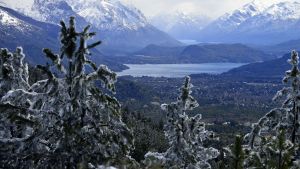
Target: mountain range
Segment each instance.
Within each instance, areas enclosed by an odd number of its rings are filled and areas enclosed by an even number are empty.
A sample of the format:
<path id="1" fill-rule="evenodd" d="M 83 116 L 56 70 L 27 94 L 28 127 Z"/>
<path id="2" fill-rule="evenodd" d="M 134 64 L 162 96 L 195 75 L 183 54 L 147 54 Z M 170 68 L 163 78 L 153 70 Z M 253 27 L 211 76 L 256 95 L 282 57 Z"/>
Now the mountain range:
<path id="1" fill-rule="evenodd" d="M 0 42 L 1 47 L 6 47 L 13 49 L 18 46 L 23 46 L 30 62 L 35 63 L 45 62 L 42 56 L 42 48 L 48 47 L 59 51 L 58 35 L 60 28 L 58 24 L 61 19 L 67 21 L 70 16 L 75 16 L 77 25 L 80 29 L 89 24 L 92 25 L 92 31 L 99 33 L 95 39 L 103 40 L 103 44 L 95 51 L 94 60 L 111 64 L 116 63 L 116 58 L 121 63 L 131 61 L 135 63 L 192 63 L 215 62 L 254 62 L 272 59 L 276 55 L 285 53 L 300 45 L 300 23 L 300 2 L 277 2 L 272 4 L 262 3 L 266 1 L 255 0 L 239 9 L 224 15 L 212 22 L 206 17 L 189 15 L 183 12 L 154 17 L 148 21 L 141 11 L 134 7 L 123 4 L 116 0 L 0 0 L 0 31 L 1 35 Z M 166 31 L 178 39 L 187 39 L 194 38 L 199 41 L 206 42 L 218 42 L 219 44 L 204 43 L 193 45 L 184 45 L 162 31 Z M 239 43 L 254 44 L 250 47 Z M 254 45 L 259 50 L 253 49 Z M 125 57 L 115 57 L 120 55 Z M 156 25 L 159 29 L 152 25 Z"/>
<path id="2" fill-rule="evenodd" d="M 156 44 L 168 46 L 180 45 L 182 44 L 167 34 L 159 30 L 150 24 L 142 13 L 137 9 L 133 7 L 129 7 L 124 5 L 118 1 L 110 0 L 24 0 L 0 0 L 0 5 L 21 12 L 19 13 L 38 21 L 53 24 L 58 24 L 61 19 L 67 21 L 70 16 L 75 16 L 76 18 L 77 27 L 82 28 L 88 24 L 92 25 L 94 31 L 99 33 L 96 39 L 101 39 L 104 43 L 97 49 L 105 53 L 113 53 L 133 51 L 140 49 L 150 44 Z"/>
<path id="3" fill-rule="evenodd" d="M 226 14 L 217 19 L 204 28 L 198 35 L 197 41 L 210 42 L 241 43 L 262 44 L 267 45 L 280 43 L 286 41 L 292 40 L 300 38 L 300 3 L 296 1 L 294 2 L 291 1 L 275 3 L 276 0 L 271 4 L 267 4 L 260 0 L 255 0 L 250 3 L 245 5 L 241 8 L 234 11 Z"/>

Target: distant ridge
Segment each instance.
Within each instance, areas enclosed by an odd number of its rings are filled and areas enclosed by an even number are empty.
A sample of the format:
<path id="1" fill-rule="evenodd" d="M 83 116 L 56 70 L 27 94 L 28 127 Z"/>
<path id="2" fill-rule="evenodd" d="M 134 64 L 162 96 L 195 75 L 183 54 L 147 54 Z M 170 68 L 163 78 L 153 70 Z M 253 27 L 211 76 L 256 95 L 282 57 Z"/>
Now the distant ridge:
<path id="1" fill-rule="evenodd" d="M 177 47 L 166 47 L 154 45 L 150 45 L 143 49 L 134 53 L 130 60 L 127 62 L 140 63 L 210 63 L 225 62 L 244 63 L 248 63 L 257 62 L 274 59 L 275 56 L 267 54 L 259 50 L 257 50 L 242 44 L 202 44 L 198 45 L 193 45 Z"/>

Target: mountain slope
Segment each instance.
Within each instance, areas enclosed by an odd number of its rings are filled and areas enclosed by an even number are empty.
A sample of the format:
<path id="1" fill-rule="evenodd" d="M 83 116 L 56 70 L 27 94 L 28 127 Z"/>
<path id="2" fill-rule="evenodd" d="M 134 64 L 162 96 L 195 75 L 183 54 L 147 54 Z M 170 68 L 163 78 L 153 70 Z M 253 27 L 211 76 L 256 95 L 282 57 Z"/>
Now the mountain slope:
<path id="1" fill-rule="evenodd" d="M 282 57 L 277 59 L 272 60 L 259 63 L 254 63 L 242 66 L 238 68 L 233 69 L 228 72 L 223 74 L 224 75 L 236 76 L 241 77 L 246 77 L 244 78 L 251 77 L 256 77 L 254 78 L 261 77 L 269 77 L 267 78 L 273 77 L 278 78 L 282 78 L 286 70 L 289 70 L 291 66 L 290 65 L 287 61 L 289 58 L 290 60 L 290 54 L 287 54 Z"/>
<path id="2" fill-rule="evenodd" d="M 1 36 L 0 41 L 1 47 L 5 47 L 11 50 L 15 50 L 16 46 L 23 46 L 25 55 L 31 55 L 27 58 L 30 63 L 37 63 L 35 64 L 45 63 L 44 57 L 42 53 L 42 48 L 47 47 L 51 48 L 58 49 L 57 40 L 58 35 L 59 27 L 51 24 L 41 23 L 43 22 L 36 21 L 28 17 L 22 15 L 8 8 L 2 7 L 0 5 L 0 32 Z"/>
<path id="3" fill-rule="evenodd" d="M 60 47 L 59 40 L 58 36 L 59 36 L 60 27 L 56 25 L 51 24 L 37 21 L 29 17 L 23 15 L 11 9 L 4 7 L 0 7 L 0 47 L 8 48 L 13 52 L 18 46 L 22 46 L 26 55 L 26 59 L 31 65 L 38 64 L 45 64 L 47 61 L 42 51 L 43 48 L 49 48 L 54 50 L 52 51 L 58 52 Z M 91 58 L 95 62 L 109 65 L 112 69 L 117 70 L 124 69 L 125 67 L 106 57 L 97 50 L 93 50 Z"/>
<path id="4" fill-rule="evenodd" d="M 273 45 L 253 45 L 253 48 L 258 49 L 270 54 L 273 54 L 279 57 L 293 50 L 300 51 L 300 39 L 294 39 L 296 40 L 291 40 L 280 43 Z"/>
<path id="5" fill-rule="evenodd" d="M 70 16 L 72 16 L 76 17 L 77 26 L 82 27 L 84 27 L 81 25 L 88 25 L 88 21 L 87 23 L 84 18 L 83 18 L 75 12 L 73 10 L 65 1 L 61 0 L 25 0 L 25 2 L 22 0 L 16 0 L 12 1 L 8 0 L 0 0 L 1 5 L 15 10 L 38 21 L 50 23 L 58 25 L 61 20 L 63 20 L 68 21 Z"/>
<path id="6" fill-rule="evenodd" d="M 248 43 L 261 44 L 274 44 L 293 39 L 296 39 L 300 37 L 300 30 L 298 29 L 300 25 L 300 2 L 292 2 L 290 1 L 286 2 L 274 3 L 278 0 L 274 0 L 273 4 L 269 3 L 262 3 L 266 1 L 260 1 L 256 0 L 241 8 L 225 15 L 221 17 L 212 23 L 203 30 L 199 39 L 203 41 L 234 42 Z"/>
<path id="7" fill-rule="evenodd" d="M 165 33 L 152 26 L 147 20 L 143 14 L 139 10 L 134 7 L 130 7 L 126 6 L 119 1 L 103 0 L 66 0 L 72 7 L 74 11 L 84 18 L 94 26 L 101 32 L 101 37 L 103 37 L 104 45 L 106 51 L 111 52 L 116 49 L 128 51 L 138 50 L 150 44 L 154 44 L 170 46 L 176 46 L 181 44 Z"/>

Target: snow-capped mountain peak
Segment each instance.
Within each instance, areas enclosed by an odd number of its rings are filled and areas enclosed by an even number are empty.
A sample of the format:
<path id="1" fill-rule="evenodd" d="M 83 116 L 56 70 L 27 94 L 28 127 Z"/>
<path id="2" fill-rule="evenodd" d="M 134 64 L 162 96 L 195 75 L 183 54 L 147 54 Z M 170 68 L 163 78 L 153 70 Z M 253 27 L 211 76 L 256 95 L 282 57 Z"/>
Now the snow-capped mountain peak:
<path id="1" fill-rule="evenodd" d="M 267 9 L 268 5 L 260 0 L 255 0 L 245 5 L 241 8 L 233 11 L 234 12 L 228 13 L 220 17 L 215 23 L 216 23 L 218 27 L 224 27 L 226 31 L 230 31 L 233 29 L 234 29 L 244 22 L 248 19 L 263 12 L 263 11 Z"/>
<path id="2" fill-rule="evenodd" d="M 115 28 L 116 29 L 125 28 L 129 29 L 136 30 L 142 27 L 145 27 L 148 23 L 144 15 L 137 9 L 133 7 L 126 6 L 118 1 L 102 0 L 66 0 L 72 7 L 74 11 L 91 23 L 99 29 L 103 30 Z"/>
<path id="3" fill-rule="evenodd" d="M 199 38 L 199 40 L 204 41 L 214 41 L 229 42 L 256 43 L 260 43 L 264 44 L 269 43 L 279 43 L 287 40 L 296 39 L 299 31 L 297 32 L 300 25 L 300 5 L 299 1 L 295 1 L 291 0 L 287 1 L 277 0 L 255 0 L 245 5 L 241 8 L 234 11 L 226 14 L 216 20 L 211 24 L 206 27 L 201 33 L 202 37 Z"/>
<path id="4" fill-rule="evenodd" d="M 84 23 L 80 17 L 84 18 L 88 22 L 92 24 L 97 28 L 102 30 L 117 29 L 129 29 L 136 30 L 149 24 L 146 19 L 144 15 L 136 8 L 131 6 L 127 6 L 118 1 L 114 0 L 0 0 L 0 5 L 19 11 L 24 14 L 33 18 L 40 21 L 48 22 L 57 24 L 61 19 L 65 19 L 70 16 L 74 16 L 81 19 L 79 19 L 82 24 Z"/>
<path id="5" fill-rule="evenodd" d="M 282 2 L 282 0 L 253 0 L 253 1 L 243 6 L 242 8 L 234 10 L 234 11 L 226 14 L 222 16 L 214 22 L 220 27 L 224 27 L 226 31 L 231 31 L 239 26 L 245 22 L 249 19 L 259 15 L 268 15 L 268 17 L 275 18 L 299 18 L 299 6 L 299 2 L 293 1 L 291 0 Z"/>

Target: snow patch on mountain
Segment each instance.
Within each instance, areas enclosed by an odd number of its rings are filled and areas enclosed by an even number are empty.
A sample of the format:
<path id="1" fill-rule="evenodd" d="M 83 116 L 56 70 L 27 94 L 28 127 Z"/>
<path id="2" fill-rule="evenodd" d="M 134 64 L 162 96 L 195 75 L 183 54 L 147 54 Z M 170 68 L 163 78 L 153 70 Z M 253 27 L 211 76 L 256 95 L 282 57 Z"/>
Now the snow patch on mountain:
<path id="1" fill-rule="evenodd" d="M 68 21 L 70 16 L 75 16 L 77 21 L 79 24 L 78 25 L 84 24 L 88 24 L 87 23 L 84 19 L 74 12 L 70 6 L 63 0 L 11 0 L 0 0 L 0 5 L 10 8 L 36 20 L 39 21 L 55 24 L 57 25 L 62 19 L 66 21 Z"/>
<path id="2" fill-rule="evenodd" d="M 15 17 L 8 13 L 7 11 L 0 9 L 0 25 L 6 26 L 9 27 L 13 27 L 20 31 L 24 32 L 26 30 L 31 29 L 31 26 L 27 24 Z M 8 31 L 7 33 L 9 33 Z"/>
<path id="3" fill-rule="evenodd" d="M 19 23 L 19 21 L 15 18 L 11 16 L 6 12 L 4 11 L 0 11 L 0 21 L 2 24 L 11 25 L 18 25 Z"/>
<path id="4" fill-rule="evenodd" d="M 264 11 L 263 15 L 266 16 L 271 17 L 269 18 L 275 20 L 277 19 L 282 20 L 295 19 L 299 19 L 300 17 L 300 2 L 296 2 L 296 1 L 294 2 L 284 2 L 277 4 L 275 4 L 271 6 L 265 11 Z"/>

